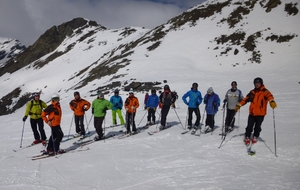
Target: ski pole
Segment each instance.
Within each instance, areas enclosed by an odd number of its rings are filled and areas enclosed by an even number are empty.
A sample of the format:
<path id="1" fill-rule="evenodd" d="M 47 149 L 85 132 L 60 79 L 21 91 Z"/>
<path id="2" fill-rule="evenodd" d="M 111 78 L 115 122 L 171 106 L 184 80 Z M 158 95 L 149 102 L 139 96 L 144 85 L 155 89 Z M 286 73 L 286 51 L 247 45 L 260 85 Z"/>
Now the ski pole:
<path id="1" fill-rule="evenodd" d="M 21 135 L 20 148 L 22 148 L 22 143 L 24 131 L 25 121 L 23 121 L 22 134 Z"/>
<path id="2" fill-rule="evenodd" d="M 138 127 L 144 118 L 148 110 L 146 109 L 145 113 L 140 121 L 138 125 Z"/>
<path id="3" fill-rule="evenodd" d="M 199 129 L 200 135 L 198 136 L 201 136 L 201 129 L 202 127 L 201 126 L 204 125 L 204 119 L 206 110 L 206 106 L 205 106 L 202 117 L 202 120 L 200 124 L 200 130 Z M 205 130 L 205 127 L 204 128 Z"/>
<path id="4" fill-rule="evenodd" d="M 173 109 L 176 114 L 179 121 L 182 127 L 183 130 L 184 128 L 180 119 L 175 109 L 176 108 Z"/>
<path id="5" fill-rule="evenodd" d="M 274 144 L 275 152 L 275 156 L 278 157 L 277 154 L 276 141 L 276 134 L 275 121 L 275 113 L 273 108 L 273 117 L 274 131 Z"/>
<path id="6" fill-rule="evenodd" d="M 187 111 L 185 123 L 185 131 L 186 129 L 187 123 L 189 111 L 189 109 L 187 109 Z"/>
<path id="7" fill-rule="evenodd" d="M 87 126 L 85 130 L 87 134 L 89 131 L 89 125 L 91 121 L 93 114 L 92 115 L 88 123 L 87 121 L 87 117 L 85 113 L 84 116 L 85 114 L 85 118 Z"/>
<path id="8" fill-rule="evenodd" d="M 225 117 L 225 104 L 224 102 L 223 108 L 223 112 L 222 125 L 222 134 L 224 132 L 225 122 L 224 123 Z M 221 136 L 221 138 L 222 138 L 222 137 Z"/>
<path id="9" fill-rule="evenodd" d="M 103 135 L 104 141 L 105 144 L 105 115 L 104 117 L 104 126 L 103 124 L 104 128 L 103 126 L 104 130 L 102 131 L 104 131 Z"/>
<path id="10" fill-rule="evenodd" d="M 68 139 L 70 139 L 70 133 L 73 121 L 73 120 L 75 116 L 74 114 L 73 117 L 72 117 L 70 126 L 68 135 Z"/>
<path id="11" fill-rule="evenodd" d="M 238 122 L 238 126 L 237 130 L 239 131 L 240 123 L 240 111 L 239 109 Z"/>
<path id="12" fill-rule="evenodd" d="M 227 133 L 226 131 L 224 137 L 222 134 L 222 138 L 221 136 L 222 140 L 219 147 L 217 148 L 221 148 L 222 145 L 226 138 L 227 134 Z M 235 115 L 236 115 L 236 112 L 232 119 L 230 123 L 230 127 L 232 123 L 233 123 Z"/>

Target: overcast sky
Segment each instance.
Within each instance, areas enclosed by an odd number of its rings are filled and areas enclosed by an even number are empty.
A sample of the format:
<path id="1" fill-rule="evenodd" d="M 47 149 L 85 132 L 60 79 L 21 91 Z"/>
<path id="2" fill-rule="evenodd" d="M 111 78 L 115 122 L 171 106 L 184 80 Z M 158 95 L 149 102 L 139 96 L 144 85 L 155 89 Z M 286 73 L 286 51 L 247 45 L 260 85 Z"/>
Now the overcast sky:
<path id="1" fill-rule="evenodd" d="M 72 19 L 78 17 L 82 17 L 96 22 L 111 29 L 115 29 L 127 26 L 137 26 L 151 29 L 165 22 L 175 16 L 180 14 L 190 8 L 205 1 L 206 0 L 0 0 L 0 37 L 4 37 L 17 39 L 27 46 L 32 45 L 38 38 L 42 34 L 48 29 L 55 25 L 59 25 Z"/>

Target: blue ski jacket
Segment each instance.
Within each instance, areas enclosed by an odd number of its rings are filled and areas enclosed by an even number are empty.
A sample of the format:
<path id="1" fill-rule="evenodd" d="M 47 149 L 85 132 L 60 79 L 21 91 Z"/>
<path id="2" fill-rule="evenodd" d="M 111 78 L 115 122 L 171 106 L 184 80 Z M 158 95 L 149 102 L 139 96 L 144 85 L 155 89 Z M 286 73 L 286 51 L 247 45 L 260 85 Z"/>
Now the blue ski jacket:
<path id="1" fill-rule="evenodd" d="M 146 107 L 155 108 L 157 108 L 159 101 L 159 99 L 157 95 L 155 94 L 151 94 L 148 98 L 146 103 Z"/>
<path id="2" fill-rule="evenodd" d="M 122 109 L 123 105 L 123 101 L 121 97 L 119 96 L 114 95 L 114 97 L 113 95 L 110 99 L 110 101 L 112 104 L 113 105 L 112 110 L 115 110 Z"/>
<path id="3" fill-rule="evenodd" d="M 197 90 L 191 89 L 191 90 L 184 94 L 182 97 L 183 102 L 187 105 L 188 105 L 189 108 L 197 108 L 202 102 L 202 97 L 201 92 Z M 189 101 L 187 103 L 187 97 L 189 97 Z"/>
<path id="4" fill-rule="evenodd" d="M 218 108 L 220 105 L 220 99 L 218 95 L 214 93 L 213 93 L 210 95 L 206 94 L 204 98 L 204 104 L 206 104 L 205 111 L 206 109 L 207 114 L 213 115 L 217 113 L 218 112 Z"/>

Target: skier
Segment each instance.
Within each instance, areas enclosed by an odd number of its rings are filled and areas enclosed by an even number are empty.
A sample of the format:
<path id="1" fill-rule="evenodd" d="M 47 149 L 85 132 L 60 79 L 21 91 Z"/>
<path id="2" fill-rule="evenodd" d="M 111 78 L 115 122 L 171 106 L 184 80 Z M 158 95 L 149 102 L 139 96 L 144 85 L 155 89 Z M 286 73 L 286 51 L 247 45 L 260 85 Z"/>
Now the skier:
<path id="1" fill-rule="evenodd" d="M 151 95 L 149 96 L 147 101 L 146 103 L 147 111 L 148 109 L 147 125 L 150 125 L 155 124 L 156 119 L 155 114 L 159 101 L 159 99 L 156 93 L 156 90 L 154 89 L 151 90 Z M 152 124 L 151 121 L 151 117 L 152 119 Z"/>
<path id="2" fill-rule="evenodd" d="M 91 106 L 90 102 L 80 97 L 80 93 L 77 91 L 75 92 L 74 93 L 74 98 L 69 104 L 70 107 L 73 112 L 74 112 L 75 124 L 77 136 L 81 136 L 79 135 L 85 136 L 86 132 L 84 126 L 84 117 L 85 111 L 89 110 L 90 106 Z"/>
<path id="3" fill-rule="evenodd" d="M 148 100 L 149 96 L 148 91 L 145 95 L 144 100 L 144 110 L 148 109 L 147 108 L 146 104 Z"/>
<path id="4" fill-rule="evenodd" d="M 32 144 L 37 144 L 42 142 L 43 145 L 46 145 L 46 139 L 47 139 L 44 128 L 44 125 L 41 114 L 43 110 L 43 109 L 47 107 L 47 105 L 44 101 L 40 100 L 40 93 L 38 92 L 36 92 L 32 94 L 33 100 L 32 100 L 28 102 L 26 107 L 25 114 L 22 120 L 25 122 L 29 114 L 30 116 L 30 120 L 31 128 L 33 132 L 34 138 L 35 139 Z"/>
<path id="5" fill-rule="evenodd" d="M 192 116 L 193 112 L 195 113 L 196 117 L 195 126 L 194 124 L 194 129 L 197 130 L 201 117 L 200 113 L 199 106 L 202 102 L 202 96 L 200 91 L 198 91 L 198 85 L 197 83 L 193 83 L 192 86 L 191 90 L 190 90 L 183 95 L 182 98 L 183 102 L 187 105 L 188 105 L 188 129 L 191 130 L 192 128 Z M 186 100 L 188 96 L 189 100 L 189 101 Z"/>
<path id="6" fill-rule="evenodd" d="M 159 97 L 161 106 L 162 106 L 161 113 L 161 124 L 159 128 L 161 130 L 163 130 L 166 126 L 166 122 L 167 116 L 171 106 L 173 107 L 171 108 L 175 108 L 175 104 L 176 98 L 175 94 L 171 92 L 169 85 L 165 85 L 164 87 L 164 91 L 161 93 Z"/>
<path id="7" fill-rule="evenodd" d="M 267 103 L 269 100 L 270 106 L 273 110 L 277 107 L 276 103 L 272 94 L 269 90 L 266 89 L 263 83 L 263 79 L 259 77 L 256 77 L 253 82 L 255 88 L 249 92 L 245 98 L 236 105 L 235 111 L 237 112 L 240 108 L 242 106 L 249 102 L 251 103 L 249 107 L 249 111 L 248 122 L 245 132 L 245 137 L 244 141 L 246 145 L 250 145 L 250 139 L 253 128 L 254 126 L 254 131 L 252 140 L 252 144 L 256 143 L 261 131 L 261 125 L 263 121 L 267 111 Z"/>
<path id="8" fill-rule="evenodd" d="M 104 98 L 104 94 L 102 94 L 99 90 L 97 93 L 97 97 L 92 103 L 92 113 L 94 116 L 94 126 L 98 135 L 94 137 L 94 141 L 98 141 L 102 139 L 104 134 L 103 135 L 103 130 L 102 125 L 106 115 L 106 111 L 112 109 L 113 106 L 111 102 L 105 99 Z"/>
<path id="9" fill-rule="evenodd" d="M 128 134 L 132 134 L 131 133 L 130 125 L 132 125 L 132 132 L 135 133 L 137 132 L 135 121 L 136 111 L 139 106 L 139 102 L 137 97 L 134 96 L 134 93 L 132 89 L 130 89 L 129 94 L 129 95 L 126 100 L 125 103 L 124 107 L 126 111 L 126 123 L 127 129 L 126 133 Z"/>
<path id="10" fill-rule="evenodd" d="M 43 111 L 41 115 L 44 122 L 48 124 L 51 128 L 51 137 L 49 138 L 49 142 L 47 148 L 47 152 L 49 155 L 65 153 L 67 151 L 60 149 L 60 143 L 64 135 L 61 128 L 60 123 L 61 125 L 62 111 L 60 105 L 60 98 L 58 94 L 54 94 L 51 98 L 52 101 L 50 105 Z"/>
<path id="11" fill-rule="evenodd" d="M 233 130 L 235 121 L 235 108 L 238 103 L 244 98 L 241 90 L 237 89 L 237 83 L 236 81 L 232 81 L 231 84 L 231 89 L 230 89 L 226 92 L 224 101 L 223 102 L 223 109 L 227 108 L 226 112 L 225 127 L 225 132 L 230 132 Z"/>
<path id="12" fill-rule="evenodd" d="M 204 98 L 205 109 L 207 114 L 206 117 L 206 122 L 205 120 L 206 125 L 205 130 L 206 133 L 214 130 L 214 123 L 215 125 L 214 117 L 217 112 L 218 112 L 218 108 L 220 105 L 220 101 L 219 96 L 215 93 L 214 92 L 212 87 L 209 87 L 207 91 L 207 93 Z"/>
<path id="13" fill-rule="evenodd" d="M 112 109 L 112 121 L 114 127 L 115 125 L 116 127 L 117 123 L 116 115 L 117 113 L 120 120 L 121 125 L 125 125 L 125 124 L 122 114 L 121 110 L 123 106 L 123 101 L 121 96 L 119 96 L 119 90 L 117 89 L 115 89 L 114 94 L 115 95 L 110 98 L 110 102 L 111 102 L 113 106 Z"/>

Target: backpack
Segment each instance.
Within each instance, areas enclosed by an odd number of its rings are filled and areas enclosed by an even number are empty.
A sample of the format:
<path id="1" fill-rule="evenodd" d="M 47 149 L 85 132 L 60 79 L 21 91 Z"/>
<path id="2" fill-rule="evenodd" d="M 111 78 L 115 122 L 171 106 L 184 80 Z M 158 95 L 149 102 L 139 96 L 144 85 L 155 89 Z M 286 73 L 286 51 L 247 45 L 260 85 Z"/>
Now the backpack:
<path id="1" fill-rule="evenodd" d="M 31 100 L 31 101 L 30 112 L 33 106 L 33 100 Z M 40 100 L 39 99 L 39 103 L 42 109 L 43 109 L 42 105 L 42 101 Z"/>

